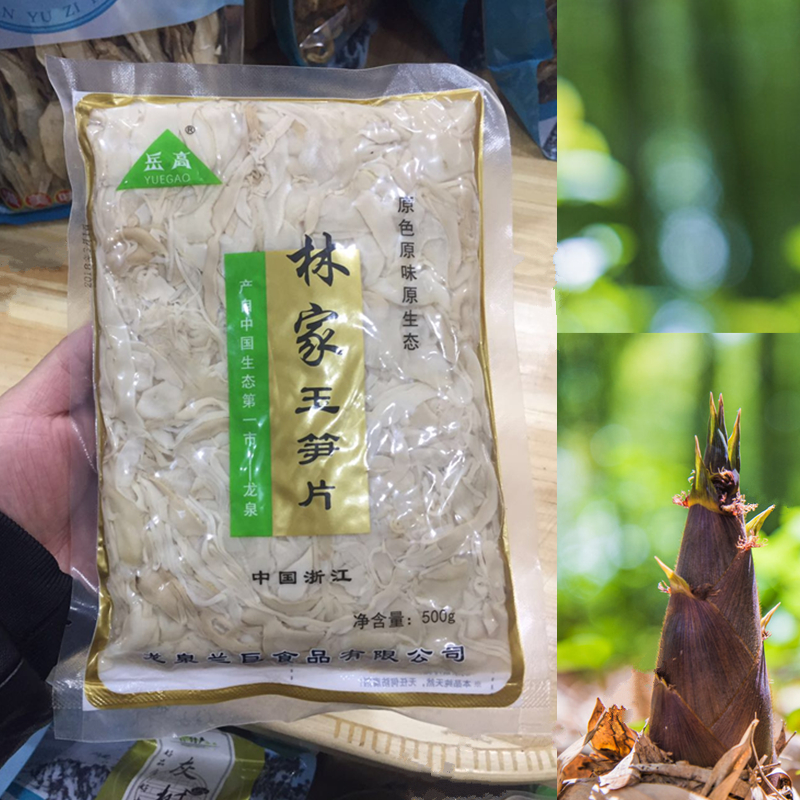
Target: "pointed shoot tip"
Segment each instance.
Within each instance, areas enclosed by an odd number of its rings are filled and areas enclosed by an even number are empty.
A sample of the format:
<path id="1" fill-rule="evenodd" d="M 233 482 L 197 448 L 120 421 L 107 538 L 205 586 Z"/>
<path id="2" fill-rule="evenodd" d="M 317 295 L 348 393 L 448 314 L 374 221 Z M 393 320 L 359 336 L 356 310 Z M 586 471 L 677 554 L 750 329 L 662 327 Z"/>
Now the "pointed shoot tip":
<path id="1" fill-rule="evenodd" d="M 766 628 L 770 621 L 772 617 L 777 610 L 781 604 L 777 603 L 762 619 L 761 622 L 761 626 L 762 632 L 765 632 Z"/>
<path id="2" fill-rule="evenodd" d="M 700 448 L 698 436 L 695 436 L 695 457 L 694 480 L 694 489 L 699 492 L 704 488 L 705 482 L 705 465 L 703 459 L 703 455 Z"/>
<path id="3" fill-rule="evenodd" d="M 669 581 L 670 591 L 681 593 L 692 596 L 691 588 L 688 583 L 656 556 L 653 556 L 666 575 Z"/>
<path id="4" fill-rule="evenodd" d="M 741 409 L 739 409 L 734 425 L 732 433 L 728 441 L 729 458 L 734 469 L 740 471 L 740 437 L 741 415 Z"/>
<path id="5" fill-rule="evenodd" d="M 706 439 L 706 453 L 708 448 L 712 446 L 715 438 L 715 433 L 717 426 L 717 409 L 714 402 L 713 392 L 710 396 L 710 411 L 708 427 Z"/>
<path id="6" fill-rule="evenodd" d="M 766 519 L 775 508 L 776 506 L 772 505 L 758 515 L 747 522 L 746 521 L 745 528 L 746 532 L 749 537 L 756 537 L 760 531 Z"/>

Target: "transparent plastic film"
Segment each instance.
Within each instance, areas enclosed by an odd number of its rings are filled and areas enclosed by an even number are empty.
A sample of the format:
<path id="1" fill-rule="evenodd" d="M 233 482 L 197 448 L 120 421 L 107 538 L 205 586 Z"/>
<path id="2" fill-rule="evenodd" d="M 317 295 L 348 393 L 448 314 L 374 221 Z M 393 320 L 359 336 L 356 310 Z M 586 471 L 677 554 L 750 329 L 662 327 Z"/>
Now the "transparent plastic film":
<path id="1" fill-rule="evenodd" d="M 383 706 L 407 710 L 514 707 L 523 695 L 530 620 L 519 616 L 517 576 L 527 575 L 534 596 L 539 580 L 533 541 L 509 535 L 506 495 L 499 480 L 496 412 L 489 367 L 482 208 L 487 89 L 461 70 L 447 68 L 467 85 L 430 81 L 430 68 L 409 69 L 400 91 L 374 91 L 375 73 L 396 82 L 397 71 L 370 71 L 344 97 L 316 79 L 303 97 L 266 79 L 292 70 L 235 70 L 268 96 L 235 96 L 231 70 L 182 72 L 140 73 L 147 93 L 106 72 L 101 80 L 80 79 L 73 63 L 52 61 L 50 72 L 73 113 L 85 185 L 81 239 L 95 331 L 95 376 L 98 436 L 97 625 L 85 647 L 83 680 L 74 659 L 62 668 L 62 703 L 74 719 L 76 681 L 82 681 L 81 715 L 134 720 L 154 707 L 204 707 L 199 713 L 184 711 L 182 727 L 291 718 L 332 707 Z M 518 711 L 500 723 L 507 733 L 519 729 Z M 109 723 L 83 722 L 97 734 Z"/>

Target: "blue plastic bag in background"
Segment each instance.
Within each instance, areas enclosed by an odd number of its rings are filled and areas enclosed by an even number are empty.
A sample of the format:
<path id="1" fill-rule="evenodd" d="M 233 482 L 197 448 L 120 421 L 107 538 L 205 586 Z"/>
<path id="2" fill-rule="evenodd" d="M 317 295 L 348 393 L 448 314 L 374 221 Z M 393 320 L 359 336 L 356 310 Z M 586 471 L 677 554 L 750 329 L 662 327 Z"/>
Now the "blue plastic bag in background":
<path id="1" fill-rule="evenodd" d="M 408 0 L 417 18 L 428 28 L 451 60 L 473 71 L 489 68 L 499 89 L 547 158 L 556 159 L 556 0 Z M 290 62 L 296 65 L 356 68 L 365 66 L 369 39 L 378 26 L 369 13 L 381 4 L 367 0 L 349 0 L 307 36 L 298 26 L 297 14 L 302 15 L 296 0 L 272 0 L 272 12 L 278 43 Z"/>
<path id="2" fill-rule="evenodd" d="M 495 79 L 498 87 L 547 158 L 556 159 L 556 100 L 555 67 L 556 0 L 509 0 L 502 2 L 494 0 L 415 0 L 410 0 L 414 13 L 423 21 L 452 60 L 472 70 L 488 67 Z"/>

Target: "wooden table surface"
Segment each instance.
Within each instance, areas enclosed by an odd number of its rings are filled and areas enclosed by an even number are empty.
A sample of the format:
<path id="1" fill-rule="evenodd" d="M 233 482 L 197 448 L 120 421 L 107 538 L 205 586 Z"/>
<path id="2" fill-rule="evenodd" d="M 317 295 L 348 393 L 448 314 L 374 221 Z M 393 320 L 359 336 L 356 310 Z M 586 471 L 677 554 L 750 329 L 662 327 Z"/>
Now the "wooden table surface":
<path id="1" fill-rule="evenodd" d="M 515 250 L 523 257 L 515 272 L 515 315 L 522 374 L 530 460 L 532 468 L 540 541 L 540 556 L 545 577 L 546 604 L 551 665 L 553 708 L 555 714 L 556 568 L 556 331 L 553 295 L 554 278 L 553 255 L 556 245 L 556 165 L 543 159 L 535 145 L 512 118 L 514 225 Z M 18 226 L 0 225 L 0 394 L 21 379 L 65 334 L 67 323 L 67 262 L 65 221 Z"/>

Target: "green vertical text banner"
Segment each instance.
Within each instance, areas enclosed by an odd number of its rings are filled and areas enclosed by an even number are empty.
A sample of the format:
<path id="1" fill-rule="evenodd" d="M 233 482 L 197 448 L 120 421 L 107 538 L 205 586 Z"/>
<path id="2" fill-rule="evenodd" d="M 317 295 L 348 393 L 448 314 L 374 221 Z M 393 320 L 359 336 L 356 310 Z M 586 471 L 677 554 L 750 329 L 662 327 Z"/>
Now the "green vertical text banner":
<path id="1" fill-rule="evenodd" d="M 225 269 L 230 417 L 230 515 L 231 537 L 272 536 L 272 512 L 269 361 L 268 354 L 266 275 L 264 253 L 241 253 L 225 255 Z"/>

